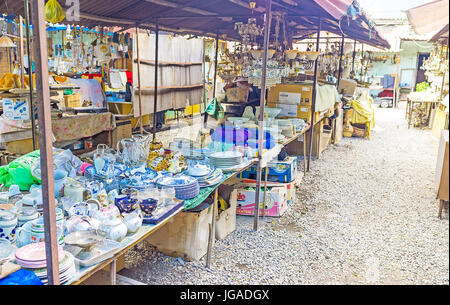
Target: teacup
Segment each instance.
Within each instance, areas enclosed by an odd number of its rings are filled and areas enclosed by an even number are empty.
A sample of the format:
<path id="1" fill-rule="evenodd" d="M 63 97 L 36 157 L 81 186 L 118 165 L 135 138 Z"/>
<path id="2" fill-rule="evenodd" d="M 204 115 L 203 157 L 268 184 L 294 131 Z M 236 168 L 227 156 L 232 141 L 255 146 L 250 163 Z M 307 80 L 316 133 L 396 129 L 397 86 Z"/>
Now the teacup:
<path id="1" fill-rule="evenodd" d="M 44 241 L 45 239 L 44 219 L 41 217 L 32 221 L 30 239 L 31 243 L 35 243 Z M 57 232 L 58 244 L 63 245 L 64 243 L 63 224 L 61 221 L 59 224 L 57 220 Z"/>

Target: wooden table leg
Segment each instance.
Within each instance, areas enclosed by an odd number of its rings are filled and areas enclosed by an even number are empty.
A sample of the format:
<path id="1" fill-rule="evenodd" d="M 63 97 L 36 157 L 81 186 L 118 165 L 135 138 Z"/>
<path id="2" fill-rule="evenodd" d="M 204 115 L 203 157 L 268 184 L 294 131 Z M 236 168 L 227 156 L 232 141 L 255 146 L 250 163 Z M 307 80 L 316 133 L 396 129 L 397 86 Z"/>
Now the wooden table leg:
<path id="1" fill-rule="evenodd" d="M 215 225 L 216 215 L 218 200 L 218 188 L 216 188 L 214 197 L 214 201 L 212 209 L 212 220 L 210 226 L 210 233 L 208 243 L 207 253 L 206 262 L 206 267 L 210 269 L 211 260 L 212 250 L 214 246 L 215 236 Z"/>
<path id="2" fill-rule="evenodd" d="M 111 262 L 110 267 L 110 275 L 111 285 L 116 285 L 116 269 L 117 271 L 116 263 L 116 259 L 115 259 Z"/>
<path id="3" fill-rule="evenodd" d="M 438 217 L 440 219 L 442 219 L 442 212 L 444 205 L 444 200 L 440 200 L 440 203 Z"/>
<path id="4" fill-rule="evenodd" d="M 307 166 L 306 157 L 306 133 L 304 133 L 303 136 L 303 160 L 304 172 L 304 176 L 306 176 L 306 170 Z"/>
<path id="5" fill-rule="evenodd" d="M 408 129 L 410 129 L 412 114 L 413 104 L 412 101 L 409 107 L 409 111 L 408 122 Z"/>
<path id="6" fill-rule="evenodd" d="M 267 184 L 269 168 L 267 166 L 265 169 L 265 180 L 264 189 L 263 200 L 262 215 L 263 219 L 265 217 L 266 199 L 267 188 Z M 258 209 L 259 207 L 259 201 L 258 203 Z M 256 200 L 255 201 L 256 203 Z"/>

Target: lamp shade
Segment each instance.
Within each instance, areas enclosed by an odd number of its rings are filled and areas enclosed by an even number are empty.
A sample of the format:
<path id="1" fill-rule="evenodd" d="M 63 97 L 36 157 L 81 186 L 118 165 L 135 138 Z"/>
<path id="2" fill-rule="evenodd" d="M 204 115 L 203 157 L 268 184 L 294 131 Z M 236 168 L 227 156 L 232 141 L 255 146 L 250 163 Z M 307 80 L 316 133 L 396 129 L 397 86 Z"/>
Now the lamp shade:
<path id="1" fill-rule="evenodd" d="M 0 47 L 16 47 L 16 46 L 12 40 L 8 37 L 6 35 L 2 35 L 1 37 L 0 35 Z"/>

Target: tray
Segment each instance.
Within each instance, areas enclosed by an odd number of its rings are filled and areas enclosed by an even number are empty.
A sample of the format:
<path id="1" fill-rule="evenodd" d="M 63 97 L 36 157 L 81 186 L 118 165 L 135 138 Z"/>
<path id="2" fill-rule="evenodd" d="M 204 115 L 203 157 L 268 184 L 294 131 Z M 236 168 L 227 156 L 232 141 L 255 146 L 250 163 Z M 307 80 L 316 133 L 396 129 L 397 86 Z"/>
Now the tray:
<path id="1" fill-rule="evenodd" d="M 113 252 L 121 247 L 120 243 L 109 239 L 105 239 L 94 246 L 88 251 L 81 251 L 75 256 L 75 260 L 80 266 L 85 267 L 91 266 L 99 263 L 113 256 Z"/>
<path id="2" fill-rule="evenodd" d="M 180 201 L 171 207 L 167 208 L 167 210 L 161 215 L 156 216 L 152 215 L 148 217 L 144 217 L 143 223 L 148 224 L 153 224 L 155 225 L 159 223 L 171 215 L 171 214 L 182 206 L 184 205 L 184 201 Z"/>

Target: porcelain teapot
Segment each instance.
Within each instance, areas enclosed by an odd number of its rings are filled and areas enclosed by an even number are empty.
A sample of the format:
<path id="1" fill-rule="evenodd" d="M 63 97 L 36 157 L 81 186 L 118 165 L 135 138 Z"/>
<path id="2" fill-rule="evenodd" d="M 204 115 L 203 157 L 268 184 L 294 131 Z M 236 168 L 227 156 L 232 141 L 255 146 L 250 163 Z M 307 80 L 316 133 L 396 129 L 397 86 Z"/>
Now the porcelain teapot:
<path id="1" fill-rule="evenodd" d="M 108 239 L 114 240 L 119 242 L 123 240 L 127 234 L 128 230 L 128 229 L 125 223 L 119 218 L 110 218 L 102 222 L 100 229 L 106 233 Z"/>
<path id="2" fill-rule="evenodd" d="M 127 227 L 128 233 L 131 234 L 137 232 L 142 225 L 143 220 L 143 216 L 142 212 L 138 209 L 136 209 L 136 210 L 130 213 L 122 213 L 123 221 Z"/>

